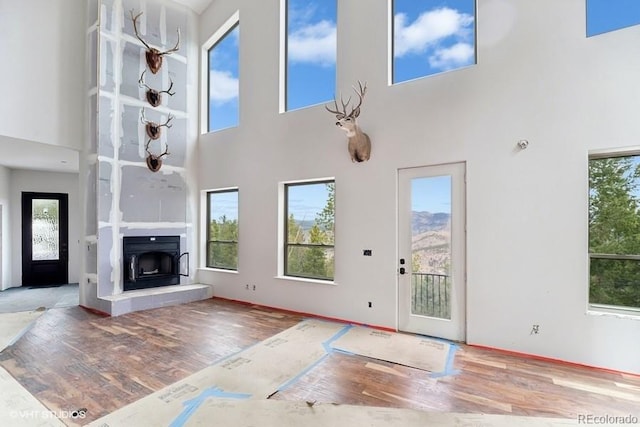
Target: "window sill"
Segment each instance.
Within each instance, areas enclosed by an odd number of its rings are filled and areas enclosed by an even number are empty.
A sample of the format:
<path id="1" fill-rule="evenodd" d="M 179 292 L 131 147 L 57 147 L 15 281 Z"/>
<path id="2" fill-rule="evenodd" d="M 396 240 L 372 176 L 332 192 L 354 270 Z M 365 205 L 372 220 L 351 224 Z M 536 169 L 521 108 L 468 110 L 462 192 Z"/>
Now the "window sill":
<path id="1" fill-rule="evenodd" d="M 201 267 L 197 269 L 200 271 L 215 272 L 223 273 L 238 274 L 238 271 L 236 270 L 221 269 L 215 268 L 205 267 Z"/>
<path id="2" fill-rule="evenodd" d="M 292 276 L 286 276 L 278 275 L 280 276 L 275 276 L 276 279 L 280 279 L 290 281 L 318 284 L 322 285 L 326 285 L 337 286 L 337 283 L 334 281 L 329 281 L 316 279 L 304 278 Z"/>
<path id="3" fill-rule="evenodd" d="M 640 310 L 632 309 L 614 308 L 605 306 L 593 305 L 589 305 L 587 309 L 587 314 L 595 316 L 607 316 L 625 319 L 640 321 Z"/>

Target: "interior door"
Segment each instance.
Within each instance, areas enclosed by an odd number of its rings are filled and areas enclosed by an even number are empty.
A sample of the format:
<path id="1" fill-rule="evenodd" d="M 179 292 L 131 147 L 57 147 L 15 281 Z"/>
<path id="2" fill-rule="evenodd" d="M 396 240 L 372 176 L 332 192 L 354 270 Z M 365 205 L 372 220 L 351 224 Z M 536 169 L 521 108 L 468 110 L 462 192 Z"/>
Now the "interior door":
<path id="1" fill-rule="evenodd" d="M 42 286 L 63 284 L 68 283 L 68 195 L 59 193 L 42 193 L 22 192 L 22 286 Z"/>
<path id="2" fill-rule="evenodd" d="M 464 342 L 466 335 L 465 282 L 466 249 L 465 222 L 465 163 L 401 169 L 398 172 L 398 324 L 399 330 Z"/>

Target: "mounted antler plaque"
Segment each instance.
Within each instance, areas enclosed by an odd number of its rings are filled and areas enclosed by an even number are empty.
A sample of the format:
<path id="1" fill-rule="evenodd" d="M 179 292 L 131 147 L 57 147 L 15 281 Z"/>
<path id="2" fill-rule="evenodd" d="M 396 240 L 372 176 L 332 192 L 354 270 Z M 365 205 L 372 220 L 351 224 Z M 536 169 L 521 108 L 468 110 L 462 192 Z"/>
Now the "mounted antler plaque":
<path id="1" fill-rule="evenodd" d="M 141 122 L 145 125 L 145 129 L 148 137 L 153 140 L 157 140 L 160 136 L 162 127 L 170 128 L 173 126 L 169 124 L 174 118 L 170 113 L 167 119 L 164 123 L 160 124 L 151 121 L 146 119 L 145 115 L 145 111 L 143 107 L 141 115 Z"/>
<path id="2" fill-rule="evenodd" d="M 170 54 L 179 50 L 180 40 L 180 28 L 177 29 L 178 39 L 176 45 L 171 49 L 161 52 L 159 49 L 151 47 L 139 34 L 137 24 L 137 19 L 144 13 L 142 12 L 134 16 L 133 10 L 130 11 L 135 34 L 139 41 L 145 46 L 147 50 L 145 54 L 147 64 L 152 73 L 156 74 L 162 66 L 162 60 L 164 55 Z"/>
<path id="3" fill-rule="evenodd" d="M 151 106 L 155 107 L 159 106 L 162 102 L 162 93 L 166 93 L 170 96 L 174 96 L 175 92 L 170 92 L 173 87 L 173 82 L 170 78 L 170 85 L 168 89 L 160 91 L 154 89 L 148 86 L 144 81 L 144 75 L 147 70 L 143 71 L 139 80 L 139 86 L 142 87 L 144 86 L 147 89 L 146 94 L 146 99 Z"/>
<path id="4" fill-rule="evenodd" d="M 348 150 L 350 154 L 352 162 L 362 162 L 370 159 L 371 143 L 368 135 L 362 131 L 356 122 L 356 118 L 360 115 L 360 110 L 366 91 L 366 82 L 364 86 L 358 81 L 359 89 L 353 88 L 359 99 L 357 105 L 347 114 L 347 108 L 350 102 L 351 98 L 345 103 L 341 96 L 341 101 L 342 109 L 340 110 L 336 101 L 334 98 L 334 109 L 324 106 L 328 111 L 336 115 L 338 121 L 334 124 L 346 133 L 348 140 Z"/>
<path id="5" fill-rule="evenodd" d="M 168 144 L 165 148 L 165 150 L 161 155 L 156 155 L 150 152 L 149 146 L 152 140 L 153 139 L 149 139 L 146 144 L 145 149 L 148 155 L 146 159 L 146 163 L 149 169 L 153 172 L 159 171 L 162 165 L 162 157 L 168 155 Z"/>

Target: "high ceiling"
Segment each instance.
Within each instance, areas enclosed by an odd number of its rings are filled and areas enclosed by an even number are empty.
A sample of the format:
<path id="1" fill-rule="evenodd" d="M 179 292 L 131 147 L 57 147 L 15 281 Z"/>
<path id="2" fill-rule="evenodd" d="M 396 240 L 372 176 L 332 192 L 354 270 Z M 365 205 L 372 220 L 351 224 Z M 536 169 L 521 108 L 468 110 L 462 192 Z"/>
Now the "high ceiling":
<path id="1" fill-rule="evenodd" d="M 67 148 L 9 137 L 0 135 L 0 166 L 16 169 L 28 169 L 48 171 L 69 172 L 77 172 L 79 167 L 79 155 L 78 151 Z M 212 0 L 174 0 L 175 2 L 186 6 L 190 8 L 199 15 L 214 1 Z"/>
<path id="2" fill-rule="evenodd" d="M 200 14 L 211 4 L 213 0 L 173 0 L 177 3 L 179 3 L 185 5 L 189 7 L 197 13 Z"/>

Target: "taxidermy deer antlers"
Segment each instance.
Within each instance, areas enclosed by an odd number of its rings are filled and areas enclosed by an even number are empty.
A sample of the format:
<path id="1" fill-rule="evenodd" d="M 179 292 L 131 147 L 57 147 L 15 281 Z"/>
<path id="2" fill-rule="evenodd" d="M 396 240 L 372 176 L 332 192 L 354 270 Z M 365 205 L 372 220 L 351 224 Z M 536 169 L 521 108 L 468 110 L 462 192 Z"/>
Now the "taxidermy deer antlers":
<path id="1" fill-rule="evenodd" d="M 159 124 L 146 119 L 145 115 L 145 111 L 143 107 L 141 115 L 141 122 L 145 125 L 145 129 L 148 136 L 150 138 L 153 140 L 157 140 L 160 136 L 162 127 L 170 128 L 173 126 L 169 124 L 174 118 L 170 113 L 165 123 Z"/>
<path id="2" fill-rule="evenodd" d="M 170 85 L 168 89 L 160 91 L 153 89 L 147 85 L 144 81 L 144 75 L 147 70 L 143 71 L 139 80 L 139 85 L 147 88 L 146 97 L 147 100 L 151 106 L 156 107 L 160 105 L 162 101 L 162 93 L 166 93 L 170 96 L 174 96 L 175 92 L 170 92 L 173 86 L 173 82 L 170 78 Z"/>
<path id="3" fill-rule="evenodd" d="M 334 109 L 324 106 L 328 111 L 336 115 L 338 121 L 334 124 L 345 132 L 348 139 L 348 150 L 350 154 L 352 162 L 362 162 L 370 159 L 371 145 L 369 136 L 363 132 L 356 122 L 356 118 L 360 115 L 360 109 L 366 92 L 367 86 L 358 81 L 359 89 L 353 88 L 358 97 L 358 102 L 356 106 L 352 108 L 348 114 L 347 111 L 351 98 L 345 103 L 341 95 L 341 100 L 342 110 L 340 110 L 336 101 L 334 98 Z"/>
<path id="4" fill-rule="evenodd" d="M 165 151 L 159 155 L 155 155 L 149 151 L 149 145 L 152 140 L 150 138 L 146 144 L 145 149 L 148 154 L 146 161 L 148 167 L 152 172 L 156 172 L 161 169 L 162 163 L 162 157 L 169 154 L 168 149 L 168 144 L 165 148 Z"/>
<path id="5" fill-rule="evenodd" d="M 134 16 L 133 10 L 130 11 L 135 34 L 138 39 L 147 49 L 145 55 L 147 64 L 152 73 L 155 74 L 158 72 L 162 65 L 163 56 L 175 52 L 179 50 L 180 40 L 180 28 L 177 29 L 178 39 L 176 45 L 172 49 L 162 52 L 157 49 L 150 46 L 139 34 L 137 26 L 137 19 L 144 13 L 142 12 Z"/>

